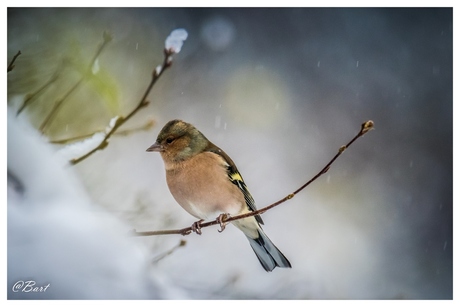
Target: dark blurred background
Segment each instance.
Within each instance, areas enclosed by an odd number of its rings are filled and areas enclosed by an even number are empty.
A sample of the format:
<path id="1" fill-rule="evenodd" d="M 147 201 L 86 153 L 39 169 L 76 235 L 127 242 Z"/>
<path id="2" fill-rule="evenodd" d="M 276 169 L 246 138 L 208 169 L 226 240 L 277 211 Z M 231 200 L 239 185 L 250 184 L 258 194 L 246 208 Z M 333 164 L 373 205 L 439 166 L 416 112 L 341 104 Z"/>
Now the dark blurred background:
<path id="1" fill-rule="evenodd" d="M 186 227 L 195 221 L 171 198 L 165 182 L 163 166 L 160 156 L 144 152 L 154 141 L 161 127 L 170 119 L 180 118 L 192 123 L 234 159 L 259 207 L 267 205 L 295 190 L 323 167 L 335 153 L 359 131 L 361 123 L 369 119 L 374 121 L 375 129 L 360 139 L 335 162 L 330 171 L 290 201 L 264 214 L 266 232 L 292 263 L 292 270 L 276 270 L 269 274 L 262 270 L 244 237 L 232 227 L 221 234 L 209 227 L 201 236 L 187 236 L 187 245 L 152 266 L 152 272 L 162 272 L 194 298 L 377 299 L 453 299 L 452 182 L 453 21 L 451 8 L 167 8 L 34 9 L 8 8 L 8 62 L 21 49 L 14 70 L 8 74 L 8 103 L 11 108 L 18 108 L 27 95 L 37 91 L 54 76 L 58 75 L 21 114 L 38 128 L 55 103 L 80 79 L 102 40 L 102 33 L 107 30 L 114 37 L 97 59 L 92 75 L 65 102 L 55 119 L 44 131 L 51 141 L 87 134 L 104 128 L 113 116 L 126 114 L 138 104 L 154 68 L 163 61 L 164 40 L 174 28 L 185 28 L 189 35 L 180 53 L 174 56 L 172 67 L 164 73 L 149 96 L 150 104 L 127 123 L 125 129 L 141 127 L 151 119 L 157 124 L 150 130 L 112 138 L 108 147 L 74 167 L 95 202 L 140 230 Z M 140 238 L 156 255 L 175 245 L 180 237 Z"/>

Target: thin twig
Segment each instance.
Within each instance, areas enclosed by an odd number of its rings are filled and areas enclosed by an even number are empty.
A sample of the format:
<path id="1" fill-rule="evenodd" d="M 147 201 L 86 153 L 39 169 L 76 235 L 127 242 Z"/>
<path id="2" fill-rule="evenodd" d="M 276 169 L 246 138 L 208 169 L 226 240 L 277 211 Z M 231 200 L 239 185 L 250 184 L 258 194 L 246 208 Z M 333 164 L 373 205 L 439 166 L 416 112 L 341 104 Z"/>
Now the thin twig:
<path id="1" fill-rule="evenodd" d="M 162 64 L 154 69 L 151 81 L 146 90 L 139 103 L 129 114 L 124 117 L 119 117 L 114 125 L 111 130 L 106 133 L 105 137 L 98 146 L 97 146 L 92 150 L 84 155 L 78 158 L 73 159 L 69 162 L 74 165 L 84 160 L 90 156 L 97 151 L 105 148 L 108 144 L 108 139 L 115 133 L 117 129 L 127 121 L 141 109 L 145 107 L 150 103 L 147 99 L 150 92 L 154 85 L 166 69 L 172 65 L 172 56 L 174 52 L 164 49 L 164 60 Z"/>
<path id="2" fill-rule="evenodd" d="M 118 135 L 125 136 L 136 132 L 149 130 L 150 129 L 155 126 L 155 121 L 151 119 L 141 126 L 128 129 L 121 130 L 114 133 L 113 135 Z M 72 137 L 64 139 L 57 140 L 53 140 L 49 141 L 49 143 L 54 144 L 65 144 L 76 141 L 88 138 L 92 136 L 96 133 L 100 133 L 106 131 L 104 130 L 99 130 L 88 134 Z"/>
<path id="3" fill-rule="evenodd" d="M 181 239 L 179 243 L 171 249 L 169 251 L 165 252 L 162 254 L 156 257 L 152 260 L 152 263 L 156 263 L 168 256 L 172 254 L 175 250 L 186 245 L 187 242 L 186 241 Z"/>
<path id="4" fill-rule="evenodd" d="M 52 121 L 63 104 L 66 100 L 83 82 L 88 74 L 90 74 L 95 62 L 107 44 L 112 40 L 112 36 L 105 31 L 103 34 L 103 43 L 99 47 L 89 65 L 85 74 L 83 74 L 79 80 L 71 87 L 63 97 L 56 102 L 53 108 L 41 125 L 39 129 L 43 135 L 45 129 Z"/>
<path id="5" fill-rule="evenodd" d="M 299 188 L 292 193 L 288 195 L 276 202 L 261 209 L 244 214 L 233 216 L 225 219 L 224 222 L 229 222 L 256 215 L 265 213 L 267 211 L 293 198 L 297 194 L 310 184 L 328 171 L 336 159 L 349 147 L 360 137 L 368 132 L 373 129 L 374 125 L 373 121 L 369 120 L 361 125 L 361 129 L 357 135 L 350 141 L 345 146 L 341 146 L 337 154 L 320 171 L 311 179 Z M 192 232 L 192 227 L 187 227 L 182 229 L 169 230 L 151 231 L 141 232 L 133 231 L 132 235 L 137 236 L 146 236 L 163 235 L 176 234 L 187 235 Z M 209 227 L 210 226 L 219 224 L 218 220 L 212 221 L 200 224 L 201 228 Z"/>
<path id="6" fill-rule="evenodd" d="M 59 71 L 56 71 L 46 83 L 36 91 L 33 93 L 27 96 L 22 105 L 18 110 L 16 115 L 18 116 L 27 106 L 29 106 L 33 99 L 41 93 L 58 79 L 59 75 Z"/>
<path id="7" fill-rule="evenodd" d="M 15 66 L 14 63 L 18 57 L 20 54 L 21 56 L 21 51 L 19 50 L 16 55 L 15 55 L 10 63 L 7 68 L 7 73 L 13 70 Z"/>
<path id="8" fill-rule="evenodd" d="M 83 76 L 60 100 L 56 101 L 55 105 L 51 111 L 45 119 L 39 128 L 40 132 L 43 134 L 46 127 L 52 121 L 59 110 L 62 106 L 65 100 L 83 83 Z"/>
<path id="9" fill-rule="evenodd" d="M 142 126 L 137 127 L 128 129 L 121 130 L 116 132 L 114 135 L 126 136 L 140 131 L 147 131 L 151 129 L 155 126 L 155 121 L 152 119 L 150 119 Z"/>

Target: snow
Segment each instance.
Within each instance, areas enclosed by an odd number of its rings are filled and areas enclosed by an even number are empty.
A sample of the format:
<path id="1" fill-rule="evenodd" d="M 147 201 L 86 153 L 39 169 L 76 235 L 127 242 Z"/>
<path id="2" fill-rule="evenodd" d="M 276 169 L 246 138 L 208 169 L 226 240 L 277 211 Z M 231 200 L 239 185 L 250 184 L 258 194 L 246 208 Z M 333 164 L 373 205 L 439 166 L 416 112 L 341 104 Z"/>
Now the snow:
<path id="1" fill-rule="evenodd" d="M 114 128 L 116 123 L 119 118 L 119 116 L 117 116 L 113 117 L 110 121 L 109 124 L 106 128 L 105 130 L 106 134 L 110 133 L 110 131 Z"/>
<path id="2" fill-rule="evenodd" d="M 168 284 L 168 280 L 158 274 L 152 274 L 149 261 L 150 256 L 144 245 L 128 236 L 129 227 L 105 211 L 91 200 L 72 168 L 62 166 L 57 160 L 50 145 L 46 143 L 36 130 L 16 116 L 12 110 L 8 110 L 8 132 L 7 145 L 8 157 L 7 240 L 8 268 L 8 299 L 148 299 L 169 298 L 175 287 Z M 19 286 L 30 281 L 46 290 L 42 292 L 24 292 Z M 182 297 L 180 293 L 174 293 L 174 297 Z"/>
<path id="3" fill-rule="evenodd" d="M 92 150 L 98 146 L 99 146 L 106 136 L 114 127 L 119 117 L 120 116 L 115 116 L 110 120 L 109 125 L 105 128 L 105 132 L 95 132 L 92 136 L 85 139 L 79 142 L 76 142 L 63 147 L 56 152 L 56 155 L 59 156 L 59 159 L 63 159 L 65 161 L 69 161 L 73 159 L 78 158 L 84 155 Z"/>
<path id="4" fill-rule="evenodd" d="M 178 53 L 180 52 L 183 45 L 183 42 L 187 39 L 188 35 L 187 31 L 184 29 L 176 29 L 171 32 L 171 34 L 166 38 L 165 45 L 165 49 L 173 52 L 174 53 Z"/>
<path id="5" fill-rule="evenodd" d="M 158 65 L 155 70 L 156 77 L 157 76 L 159 76 L 162 70 L 162 65 Z"/>
<path id="6" fill-rule="evenodd" d="M 62 148 L 57 151 L 56 153 L 60 158 L 66 160 L 64 161 L 69 161 L 75 158 L 81 157 L 96 147 L 102 142 L 105 137 L 105 132 L 96 132 L 91 137 L 87 138 L 80 142 L 73 143 Z"/>
<path id="7" fill-rule="evenodd" d="M 99 59 L 96 59 L 92 67 L 92 74 L 96 75 L 100 70 Z"/>

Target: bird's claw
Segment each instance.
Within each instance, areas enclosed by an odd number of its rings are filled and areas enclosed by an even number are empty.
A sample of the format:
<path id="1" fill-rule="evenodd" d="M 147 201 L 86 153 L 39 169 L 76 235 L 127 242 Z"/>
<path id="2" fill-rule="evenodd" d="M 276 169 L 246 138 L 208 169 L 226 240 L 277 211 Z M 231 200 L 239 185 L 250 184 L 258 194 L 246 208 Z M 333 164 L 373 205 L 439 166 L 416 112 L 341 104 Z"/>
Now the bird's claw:
<path id="1" fill-rule="evenodd" d="M 198 233 L 196 234 L 200 235 L 202 234 L 201 227 L 201 223 L 205 220 L 201 219 L 200 220 L 193 223 L 191 227 L 193 232 Z"/>
<path id="2" fill-rule="evenodd" d="M 221 228 L 218 232 L 221 232 L 225 230 L 226 226 L 229 223 L 224 222 L 230 217 L 230 214 L 226 213 L 223 213 L 218 216 L 216 220 L 219 224 Z"/>

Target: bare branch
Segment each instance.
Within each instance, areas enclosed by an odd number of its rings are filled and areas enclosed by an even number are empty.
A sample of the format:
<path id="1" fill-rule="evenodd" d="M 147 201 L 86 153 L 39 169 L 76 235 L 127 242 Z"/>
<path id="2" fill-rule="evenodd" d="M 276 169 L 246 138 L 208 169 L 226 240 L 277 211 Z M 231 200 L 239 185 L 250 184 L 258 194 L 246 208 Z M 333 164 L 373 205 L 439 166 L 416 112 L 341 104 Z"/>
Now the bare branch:
<path id="1" fill-rule="evenodd" d="M 19 50 L 16 55 L 15 55 L 10 63 L 7 68 L 7 73 L 13 70 L 15 66 L 14 63 L 18 57 L 20 54 L 21 56 L 21 51 Z"/>
<path id="2" fill-rule="evenodd" d="M 145 131 L 150 129 L 154 127 L 155 123 L 156 122 L 152 119 L 148 119 L 146 123 L 141 126 L 136 127 L 128 129 L 121 130 L 114 133 L 114 135 L 120 135 L 124 136 L 140 131 Z M 88 134 L 72 137 L 64 139 L 53 140 L 49 141 L 49 143 L 56 144 L 65 144 L 76 141 L 81 140 L 88 138 L 92 136 L 96 133 L 100 133 L 106 131 L 104 130 L 99 130 Z"/>
<path id="3" fill-rule="evenodd" d="M 56 102 L 51 111 L 45 119 L 41 125 L 39 129 L 43 135 L 45 129 L 52 121 L 55 117 L 59 110 L 70 95 L 82 84 L 85 79 L 86 74 L 90 74 L 95 62 L 105 47 L 112 39 L 111 35 L 104 31 L 103 34 L 103 41 L 96 52 L 87 69 L 87 71 L 67 92 L 63 97 Z"/>
<path id="4" fill-rule="evenodd" d="M 349 147 L 359 138 L 374 128 L 374 124 L 372 120 L 370 120 L 365 122 L 361 125 L 361 129 L 357 135 L 350 141 L 345 145 L 340 147 L 338 153 L 311 179 L 294 192 L 288 195 L 276 202 L 270 205 L 255 211 L 244 214 L 234 216 L 223 219 L 225 223 L 260 214 L 262 214 L 271 209 L 293 198 L 297 194 L 310 184 L 328 171 L 336 159 Z M 146 236 L 163 235 L 176 234 L 187 235 L 192 232 L 192 226 L 181 229 L 139 232 L 134 230 L 132 233 L 133 236 Z M 217 218 L 216 220 L 200 224 L 201 228 L 209 227 L 210 226 L 220 224 Z"/>
<path id="5" fill-rule="evenodd" d="M 120 135 L 125 136 L 141 131 L 147 131 L 151 129 L 155 126 L 155 120 L 151 119 L 149 119 L 145 124 L 141 126 L 128 129 L 121 130 L 116 132 L 115 135 Z"/>
<path id="6" fill-rule="evenodd" d="M 59 75 L 59 71 L 56 71 L 46 83 L 36 91 L 33 93 L 26 96 L 26 98 L 21 106 L 18 110 L 16 115 L 18 116 L 33 100 L 35 98 L 40 94 L 58 79 Z"/>
<path id="7" fill-rule="evenodd" d="M 158 66 L 153 70 L 152 77 L 151 81 L 146 90 L 139 103 L 127 116 L 118 118 L 116 123 L 111 130 L 107 132 L 105 137 L 99 145 L 95 148 L 83 156 L 71 160 L 70 163 L 74 165 L 84 160 L 90 156 L 96 151 L 104 149 L 108 145 L 108 140 L 117 130 L 121 126 L 133 116 L 141 109 L 145 107 L 150 103 L 147 98 L 154 85 L 166 69 L 172 65 L 172 56 L 175 52 L 168 50 L 164 49 L 164 60 L 162 64 Z"/>
<path id="8" fill-rule="evenodd" d="M 158 256 L 151 261 L 154 263 L 156 263 L 168 256 L 170 255 L 176 250 L 181 247 L 185 246 L 187 242 L 185 240 L 181 239 L 179 243 L 171 249 L 169 251 L 165 252 L 162 254 Z"/>

